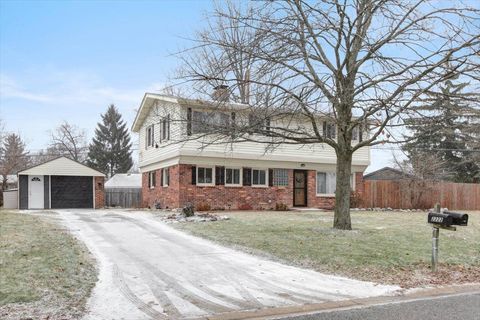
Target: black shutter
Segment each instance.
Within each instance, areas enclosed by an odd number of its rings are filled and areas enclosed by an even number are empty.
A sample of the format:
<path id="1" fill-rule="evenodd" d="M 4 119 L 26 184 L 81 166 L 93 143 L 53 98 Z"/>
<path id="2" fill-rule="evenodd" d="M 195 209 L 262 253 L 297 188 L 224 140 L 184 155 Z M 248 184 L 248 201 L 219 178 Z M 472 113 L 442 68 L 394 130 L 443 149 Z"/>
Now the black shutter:
<path id="1" fill-rule="evenodd" d="M 156 185 L 156 171 L 153 171 L 153 177 L 152 175 L 153 179 L 152 186 L 155 187 Z"/>
<path id="2" fill-rule="evenodd" d="M 192 166 L 191 169 L 192 181 L 192 185 L 196 185 L 196 166 Z"/>
<path id="3" fill-rule="evenodd" d="M 359 138 L 358 136 L 359 142 L 361 142 L 363 141 L 363 126 L 361 125 L 358 126 Z"/>
<path id="4" fill-rule="evenodd" d="M 269 186 L 273 186 L 273 169 L 269 169 L 268 172 L 268 182 Z"/>
<path id="5" fill-rule="evenodd" d="M 327 136 L 327 125 L 326 121 L 323 121 L 323 137 L 326 138 Z"/>
<path id="6" fill-rule="evenodd" d="M 170 140 L 170 115 L 168 115 L 167 118 L 167 135 L 166 140 Z"/>
<path id="7" fill-rule="evenodd" d="M 221 166 L 216 166 L 215 169 L 215 184 L 218 185 L 224 185 L 224 181 L 225 181 L 224 177 L 225 167 Z"/>
<path id="8" fill-rule="evenodd" d="M 160 186 L 164 187 L 163 186 L 163 169 L 160 169 Z"/>
<path id="9" fill-rule="evenodd" d="M 246 186 L 251 186 L 251 168 L 243 168 L 243 185 Z"/>
<path id="10" fill-rule="evenodd" d="M 192 108 L 188 108 L 187 111 L 187 134 L 188 136 L 192 135 Z"/>

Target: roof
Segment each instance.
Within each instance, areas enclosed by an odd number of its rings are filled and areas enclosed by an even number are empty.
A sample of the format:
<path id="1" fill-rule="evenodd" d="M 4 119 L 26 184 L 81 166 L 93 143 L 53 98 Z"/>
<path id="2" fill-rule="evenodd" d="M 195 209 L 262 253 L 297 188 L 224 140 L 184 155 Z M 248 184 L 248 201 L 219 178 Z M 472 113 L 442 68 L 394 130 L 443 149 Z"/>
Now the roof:
<path id="1" fill-rule="evenodd" d="M 209 100 L 191 99 L 180 97 L 147 92 L 144 96 L 141 103 L 136 115 L 135 119 L 132 125 L 132 131 L 137 132 L 140 130 L 141 126 L 147 117 L 150 111 L 153 106 L 155 101 L 161 101 L 168 102 L 184 106 L 212 107 L 219 107 L 219 104 L 228 109 L 233 109 L 240 110 L 248 108 L 248 105 L 234 102 L 226 103 L 215 101 Z"/>
<path id="2" fill-rule="evenodd" d="M 397 169 L 389 167 L 385 167 L 378 170 L 372 172 L 363 176 L 364 181 L 365 180 L 389 180 L 402 179 L 411 177 L 413 176 L 409 174 Z"/>
<path id="3" fill-rule="evenodd" d="M 100 176 L 104 177 L 104 174 L 85 165 L 70 159 L 62 156 L 62 157 L 47 161 L 43 163 L 29 168 L 19 172 L 18 171 L 18 175 L 46 175 L 69 176 Z"/>
<path id="4" fill-rule="evenodd" d="M 128 173 L 126 174 L 116 174 L 109 179 L 105 184 L 105 188 L 141 188 L 142 186 L 142 175 L 139 173 Z"/>

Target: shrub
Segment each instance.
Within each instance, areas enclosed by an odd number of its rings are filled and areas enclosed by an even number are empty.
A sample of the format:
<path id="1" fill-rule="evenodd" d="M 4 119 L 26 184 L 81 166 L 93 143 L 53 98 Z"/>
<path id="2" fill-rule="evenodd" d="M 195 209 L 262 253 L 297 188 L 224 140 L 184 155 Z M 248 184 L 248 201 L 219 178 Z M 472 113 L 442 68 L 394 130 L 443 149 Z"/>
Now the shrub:
<path id="1" fill-rule="evenodd" d="M 350 200 L 350 208 L 356 208 L 360 206 L 361 204 L 361 195 L 360 193 L 355 191 L 351 191 Z"/>
<path id="2" fill-rule="evenodd" d="M 201 204 L 197 204 L 196 207 L 197 211 L 209 211 L 211 210 L 211 206 L 207 203 L 199 203 Z"/>
<path id="3" fill-rule="evenodd" d="M 275 206 L 275 211 L 288 211 L 289 209 L 289 207 L 284 203 L 276 203 Z"/>
<path id="4" fill-rule="evenodd" d="M 188 204 L 182 208 L 182 212 L 185 217 L 190 217 L 194 215 L 194 206 L 192 204 Z"/>

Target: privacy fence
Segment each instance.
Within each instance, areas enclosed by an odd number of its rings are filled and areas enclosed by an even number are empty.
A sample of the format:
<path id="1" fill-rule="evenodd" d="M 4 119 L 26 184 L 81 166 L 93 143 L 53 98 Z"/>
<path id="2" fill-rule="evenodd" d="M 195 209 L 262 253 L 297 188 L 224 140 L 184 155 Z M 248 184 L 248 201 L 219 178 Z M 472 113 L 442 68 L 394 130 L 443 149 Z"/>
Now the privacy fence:
<path id="1" fill-rule="evenodd" d="M 406 180 L 368 180 L 364 181 L 364 192 L 361 197 L 362 207 L 373 208 L 378 207 L 385 208 L 389 207 L 395 209 L 425 209 L 432 208 L 438 202 L 444 207 L 453 210 L 480 210 L 480 184 L 455 183 L 419 180 L 404 179 Z"/>
<path id="2" fill-rule="evenodd" d="M 105 188 L 105 205 L 108 207 L 138 208 L 142 207 L 142 197 L 141 188 Z"/>

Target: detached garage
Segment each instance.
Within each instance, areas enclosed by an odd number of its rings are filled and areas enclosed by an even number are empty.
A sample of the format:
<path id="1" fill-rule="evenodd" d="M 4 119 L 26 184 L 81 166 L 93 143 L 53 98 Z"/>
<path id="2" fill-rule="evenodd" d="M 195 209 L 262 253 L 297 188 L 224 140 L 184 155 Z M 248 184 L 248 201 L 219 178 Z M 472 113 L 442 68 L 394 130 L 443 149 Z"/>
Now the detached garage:
<path id="1" fill-rule="evenodd" d="M 61 157 L 25 170 L 18 173 L 18 200 L 20 209 L 43 209 L 82 208 L 99 208 L 104 206 L 104 182 L 105 174 L 65 157 Z"/>

